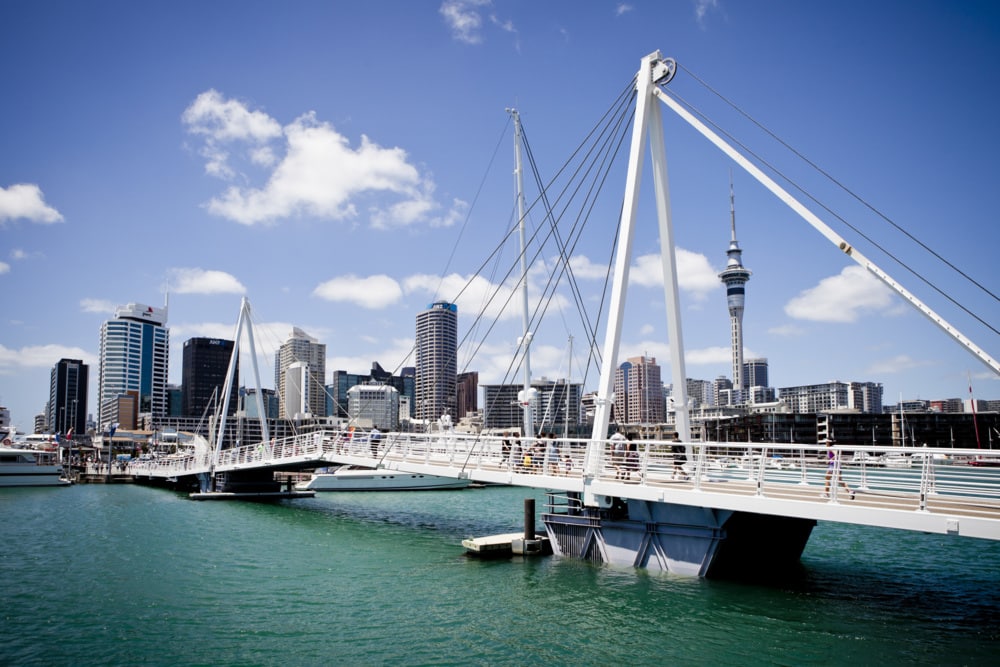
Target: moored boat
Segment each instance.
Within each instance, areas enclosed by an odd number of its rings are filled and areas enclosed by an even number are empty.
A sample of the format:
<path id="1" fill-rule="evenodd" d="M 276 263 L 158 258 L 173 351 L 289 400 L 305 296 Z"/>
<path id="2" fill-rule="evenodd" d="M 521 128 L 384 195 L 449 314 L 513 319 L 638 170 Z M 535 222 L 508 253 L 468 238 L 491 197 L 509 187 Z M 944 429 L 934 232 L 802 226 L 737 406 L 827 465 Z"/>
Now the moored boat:
<path id="1" fill-rule="evenodd" d="M 967 461 L 968 465 L 978 467 L 1000 467 L 1000 457 L 987 457 L 981 455 Z"/>
<path id="2" fill-rule="evenodd" d="M 0 452 L 0 487 L 31 486 L 63 486 L 71 483 L 64 476 L 64 470 L 62 465 L 54 460 L 54 453 L 50 452 L 30 449 L 21 449 L 10 447 L 1 447 Z"/>
<path id="3" fill-rule="evenodd" d="M 458 479 L 415 473 L 407 473 L 385 469 L 376 469 L 357 466 L 342 466 L 329 472 L 315 472 L 309 480 L 296 484 L 296 490 L 331 491 L 386 491 L 463 489 L 469 487 L 470 479 Z"/>

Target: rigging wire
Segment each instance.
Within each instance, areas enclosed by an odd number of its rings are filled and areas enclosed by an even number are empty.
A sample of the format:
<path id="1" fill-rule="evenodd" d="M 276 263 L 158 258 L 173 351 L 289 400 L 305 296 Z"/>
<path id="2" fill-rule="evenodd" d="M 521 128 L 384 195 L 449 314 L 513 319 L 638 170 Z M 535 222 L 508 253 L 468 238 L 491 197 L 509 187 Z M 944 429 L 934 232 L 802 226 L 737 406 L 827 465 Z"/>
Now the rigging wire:
<path id="1" fill-rule="evenodd" d="M 555 287 L 566 275 L 587 335 L 589 358 L 583 374 L 585 379 L 589 375 L 590 361 L 596 357 L 596 362 L 600 365 L 600 351 L 596 339 L 597 324 L 590 321 L 576 278 L 569 260 L 581 238 L 583 230 L 590 218 L 594 206 L 627 135 L 629 112 L 636 95 L 632 94 L 621 102 L 615 121 L 603 143 L 601 163 L 593 162 L 591 166 L 599 166 L 581 205 L 568 236 L 568 242 L 564 241 L 557 226 L 569 208 L 570 200 L 559 215 L 553 216 L 547 191 L 539 181 L 540 198 L 545 206 L 559 253 L 559 270 L 551 274 L 546 290 L 552 292 L 543 309 L 532 317 L 532 321 L 539 320 L 543 317 L 554 295 Z M 522 132 L 527 153 L 537 180 L 538 172 L 526 133 Z M 605 276 L 605 288 L 602 295 L 607 293 L 607 285 L 610 281 L 610 259 Z M 571 198 L 577 196 L 584 183 L 582 177 Z M 611 252 L 613 259 L 618 234 L 614 235 Z M 603 309 L 598 308 L 598 323 Z"/>
<path id="2" fill-rule="evenodd" d="M 768 128 L 747 113 L 700 78 L 690 70 L 682 65 L 677 64 L 686 72 L 699 83 L 789 151 L 802 160 L 849 195 L 908 238 L 991 297 L 995 300 L 1000 300 L 997 295 L 942 256 L 902 227 L 876 207 L 854 192 L 844 184 L 818 165 L 778 136 Z"/>
<path id="3" fill-rule="evenodd" d="M 807 198 L 878 249 L 897 264 L 981 324 L 999 336 L 1000 331 L 961 303 L 925 278 L 909 265 L 815 197 L 787 175 L 720 126 L 674 90 L 670 94 L 693 113 L 748 154 L 752 156 L 759 162 L 788 183 Z"/>
<path id="4" fill-rule="evenodd" d="M 532 254 L 532 262 L 536 261 L 545 244 L 544 239 L 551 237 L 554 233 L 558 235 L 558 231 L 555 225 L 556 219 L 552 216 L 551 207 L 547 205 L 547 191 L 581 154 L 585 157 L 597 150 L 601 143 L 606 147 L 599 152 L 608 153 L 607 145 L 621 146 L 624 134 L 621 129 L 623 124 L 623 118 L 627 118 L 627 113 L 623 110 L 623 106 L 630 104 L 635 95 L 634 79 L 618 97 L 584 139 L 550 181 L 548 187 L 541 186 L 536 163 L 533 156 L 529 157 L 529 162 L 539 186 L 540 191 L 545 194 L 533 200 L 525 214 L 527 216 L 533 208 L 541 202 L 549 212 L 545 216 L 552 221 L 549 233 L 539 242 L 540 228 L 533 230 L 527 245 L 540 248 Z M 501 286 L 507 284 L 517 267 L 521 254 L 519 253 L 511 264 L 503 279 L 495 283 L 497 287 L 494 293 L 486 303 L 491 305 L 501 290 Z M 504 375 L 505 382 L 511 378 L 518 367 L 517 360 L 523 358 L 523 346 L 526 341 L 521 340 L 513 355 Z M 516 231 L 516 226 L 512 226 L 499 245 L 481 266 L 474 276 L 479 275 L 491 258 L 496 257 L 500 247 L 507 243 Z M 563 259 L 560 275 L 568 269 L 572 271 L 568 263 L 568 256 L 565 249 L 568 245 L 563 243 L 561 237 L 557 237 L 560 245 L 560 255 Z M 588 347 L 593 352 L 595 348 L 594 341 L 594 328 L 586 317 L 586 308 L 579 308 L 584 315 L 585 324 L 591 343 Z M 547 289 L 549 295 L 547 300 L 540 299 L 534 315 L 531 319 L 532 323 L 538 319 L 540 312 L 546 312 L 538 309 L 544 300 L 546 309 L 551 302 L 555 291 Z M 506 309 L 516 292 L 522 276 L 508 292 L 502 308 L 497 311 L 499 313 Z M 609 165 L 600 174 L 599 183 L 603 184 L 606 180 L 610 164 L 606 156 L 605 161 Z M 591 202 L 589 209 L 584 203 L 584 209 L 592 210 L 595 186 L 592 184 L 588 192 Z M 499 315 L 497 315 L 489 326 L 487 333 L 493 330 L 499 321 Z M 570 236 L 576 235 L 576 240 L 568 247 L 574 248 L 580 237 L 577 231 L 573 231 Z M 579 288 L 575 287 L 578 305 L 583 303 L 582 297 L 579 293 Z M 486 312 L 484 307 L 476 317 L 477 324 Z M 571 191 L 567 185 L 557 199 L 561 199 L 564 194 Z M 459 297 L 471 284 L 471 280 L 460 290 Z M 574 230 L 578 227 L 582 227 L 578 216 Z M 585 152 L 584 148 L 591 142 L 595 144 Z M 582 167 L 577 167 L 574 177 L 579 175 Z M 578 192 L 582 186 L 582 178 L 581 183 L 573 192 Z M 524 140 L 526 150 L 530 154 L 530 148 Z M 469 336 L 465 336 L 463 340 L 463 346 Z M 477 352 L 482 346 L 482 342 L 476 348 Z M 602 299 L 602 305 L 604 296 L 607 291 L 606 287 Z M 610 120 L 610 126 L 615 130 L 608 130 Z M 611 137 L 617 137 L 617 141 L 612 140 Z M 491 407 L 486 406 L 487 413 Z M 603 142 L 599 139 L 604 136 Z"/>

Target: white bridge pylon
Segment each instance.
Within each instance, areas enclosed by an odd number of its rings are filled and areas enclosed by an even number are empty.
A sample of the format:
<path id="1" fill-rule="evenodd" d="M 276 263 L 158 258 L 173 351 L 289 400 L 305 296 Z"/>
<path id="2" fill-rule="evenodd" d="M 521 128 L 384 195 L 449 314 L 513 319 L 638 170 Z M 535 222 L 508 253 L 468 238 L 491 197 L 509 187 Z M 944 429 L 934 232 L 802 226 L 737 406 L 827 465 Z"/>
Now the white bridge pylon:
<path id="1" fill-rule="evenodd" d="M 237 324 L 233 350 L 228 367 L 224 386 L 222 403 L 218 418 L 216 437 L 213 450 L 212 463 L 209 474 L 213 473 L 218 463 L 225 432 L 233 383 L 238 363 L 242 337 L 245 329 L 249 348 L 256 389 L 255 396 L 258 415 L 262 416 L 267 414 L 264 407 L 253 332 L 250 303 L 247 297 L 243 297 Z M 270 439 L 266 418 L 260 418 L 262 433 L 262 441 L 266 443 Z"/>
<path id="2" fill-rule="evenodd" d="M 715 145 L 844 253 L 898 294 L 908 303 L 968 350 L 995 373 L 1000 375 L 1000 365 L 997 361 L 851 245 L 800 202 L 684 108 L 662 89 L 676 74 L 676 62 L 657 51 L 643 57 L 636 81 L 637 95 L 617 252 L 613 275 L 613 282 L 592 437 L 595 445 L 606 437 L 610 419 L 614 372 L 617 364 L 644 155 L 644 147 L 648 138 L 661 248 L 670 354 L 677 431 L 682 441 L 690 442 L 690 421 L 687 395 L 675 246 L 671 214 L 667 165 L 662 120 L 658 101 L 663 103 Z M 595 494 L 588 488 L 584 495 L 584 504 L 596 506 Z M 596 458 L 588 456 L 586 473 L 593 475 Z"/>

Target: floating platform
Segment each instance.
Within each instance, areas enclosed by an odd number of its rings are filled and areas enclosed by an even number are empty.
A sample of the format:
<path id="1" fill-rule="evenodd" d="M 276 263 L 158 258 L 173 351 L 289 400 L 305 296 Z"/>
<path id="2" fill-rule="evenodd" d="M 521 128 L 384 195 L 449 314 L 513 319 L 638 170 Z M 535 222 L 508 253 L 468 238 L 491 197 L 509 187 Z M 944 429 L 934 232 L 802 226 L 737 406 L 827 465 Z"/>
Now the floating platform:
<path id="1" fill-rule="evenodd" d="M 548 537 L 544 535 L 536 535 L 535 539 L 525 539 L 524 531 L 520 532 L 465 539 L 462 543 L 467 555 L 482 558 L 506 558 L 515 555 L 550 555 L 552 551 Z"/>
<path id="2" fill-rule="evenodd" d="M 274 501 L 287 499 L 310 498 L 315 496 L 316 491 L 293 491 L 257 492 L 193 492 L 189 494 L 189 498 L 193 500 L 239 500 L 262 501 Z"/>

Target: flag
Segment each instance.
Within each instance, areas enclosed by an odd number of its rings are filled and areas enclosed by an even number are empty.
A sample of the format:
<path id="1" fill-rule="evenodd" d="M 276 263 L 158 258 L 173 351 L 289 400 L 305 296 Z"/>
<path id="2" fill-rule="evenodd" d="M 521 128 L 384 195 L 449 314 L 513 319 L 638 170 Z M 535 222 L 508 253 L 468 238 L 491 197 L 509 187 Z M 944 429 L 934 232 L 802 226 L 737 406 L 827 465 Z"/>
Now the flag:
<path id="1" fill-rule="evenodd" d="M 67 432 L 65 436 L 66 441 L 67 440 L 72 440 L 72 436 L 73 430 L 71 427 Z"/>
<path id="2" fill-rule="evenodd" d="M 114 422 L 109 425 L 109 437 L 113 437 L 115 432 L 119 426 L 119 422 Z"/>

